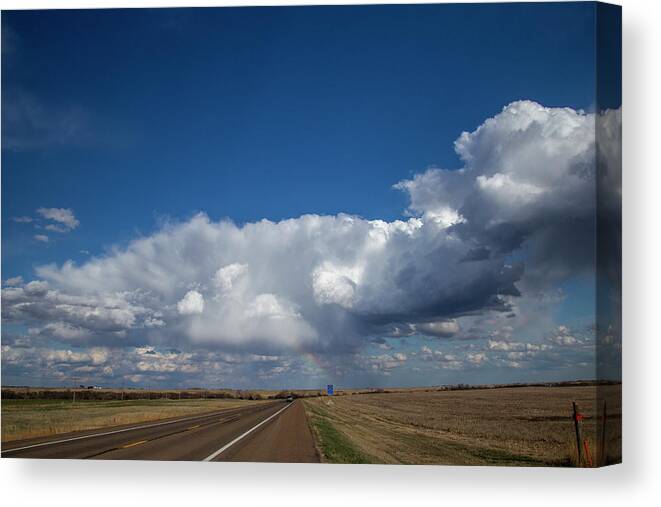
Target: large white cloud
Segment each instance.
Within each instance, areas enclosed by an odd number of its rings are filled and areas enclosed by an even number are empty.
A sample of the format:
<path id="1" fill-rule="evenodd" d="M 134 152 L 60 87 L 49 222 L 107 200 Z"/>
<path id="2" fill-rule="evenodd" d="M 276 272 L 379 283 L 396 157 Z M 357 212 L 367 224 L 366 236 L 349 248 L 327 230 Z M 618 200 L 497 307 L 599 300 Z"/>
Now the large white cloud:
<path id="1" fill-rule="evenodd" d="M 466 260 L 478 260 L 526 249 L 526 279 L 530 285 L 548 285 L 588 269 L 594 270 L 597 152 L 600 156 L 599 175 L 608 182 L 600 187 L 602 198 L 609 202 L 619 202 L 621 187 L 619 159 L 621 111 L 610 111 L 597 115 L 566 108 L 547 108 L 531 101 L 519 101 L 506 106 L 501 113 L 487 120 L 473 132 L 464 132 L 455 143 L 455 148 L 465 165 L 458 171 L 432 169 L 395 185 L 409 194 L 411 213 L 432 219 L 439 216 L 456 216 L 454 231 L 466 242 L 474 245 Z M 595 125 L 599 127 L 597 144 Z"/>
<path id="2" fill-rule="evenodd" d="M 169 225 L 154 235 L 134 241 L 126 249 L 81 265 L 45 266 L 39 268 L 41 292 L 30 296 L 28 286 L 7 288 L 3 294 L 6 319 L 65 322 L 97 332 L 157 330 L 163 336 L 182 336 L 191 341 L 257 349 L 354 347 L 361 339 L 377 332 L 387 332 L 395 323 L 420 323 L 432 333 L 451 334 L 456 324 L 441 324 L 448 317 L 491 309 L 507 309 L 504 294 L 512 294 L 519 271 L 503 264 L 501 259 L 472 263 L 462 262 L 468 247 L 443 224 L 415 218 L 388 223 L 344 215 L 332 216 L 309 215 L 276 223 L 267 220 L 239 227 L 227 221 L 214 222 L 202 213 L 183 223 Z M 164 322 L 163 326 L 148 325 L 155 319 Z"/>
<path id="3" fill-rule="evenodd" d="M 89 340 L 112 344 L 121 339 L 163 344 L 195 343 L 235 350 L 269 353 L 282 350 L 354 350 L 374 335 L 405 336 L 418 333 L 447 338 L 461 333 L 457 318 L 485 313 L 509 311 L 520 294 L 516 284 L 525 276 L 529 286 L 549 284 L 580 272 L 592 263 L 595 183 L 595 115 L 567 109 L 551 109 L 526 101 L 514 103 L 470 133 L 461 134 L 455 147 L 465 165 L 458 170 L 432 169 L 395 185 L 410 196 L 409 219 L 389 222 L 341 214 L 333 216 L 306 215 L 278 222 L 264 220 L 239 226 L 225 220 L 217 222 L 200 213 L 187 221 L 167 224 L 155 233 L 86 263 L 42 266 L 36 270 L 41 282 L 3 289 L 3 317 L 13 322 L 24 322 L 42 334 L 50 332 L 60 340 Z M 619 122 L 619 114 L 607 113 L 610 121 Z M 515 264 L 510 255 L 525 249 Z M 483 363 L 483 356 L 474 356 L 473 363 Z"/>

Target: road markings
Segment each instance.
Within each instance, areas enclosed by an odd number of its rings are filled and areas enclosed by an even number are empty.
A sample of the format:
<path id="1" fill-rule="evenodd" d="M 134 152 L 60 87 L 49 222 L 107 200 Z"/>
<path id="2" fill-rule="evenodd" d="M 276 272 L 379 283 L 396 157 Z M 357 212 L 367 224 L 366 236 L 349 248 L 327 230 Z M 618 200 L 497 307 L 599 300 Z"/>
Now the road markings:
<path id="1" fill-rule="evenodd" d="M 119 448 L 125 449 L 145 443 L 149 441 L 147 440 L 144 440 L 140 441 L 124 445 Z"/>
<path id="2" fill-rule="evenodd" d="M 200 427 L 202 425 L 197 424 L 199 425 L 195 425 L 187 428 L 187 430 L 192 430 Z"/>
<path id="3" fill-rule="evenodd" d="M 217 457 L 222 453 L 238 442 L 258 428 L 272 419 L 277 416 L 291 406 L 294 403 L 288 403 L 287 405 L 278 411 L 256 425 L 238 437 L 233 440 L 210 455 L 202 460 L 206 462 L 211 461 Z"/>
<path id="4" fill-rule="evenodd" d="M 16 448 L 1 450 L 0 454 L 4 454 L 28 449 L 45 446 L 52 445 L 74 441 L 90 438 L 110 435 L 138 429 L 145 429 L 191 420 L 197 419 L 205 417 L 210 417 L 214 415 L 208 413 L 170 421 L 161 422 L 147 425 L 142 425 L 116 430 L 99 433 L 97 433 L 64 439 L 44 442 Z M 217 413 L 222 415 L 222 412 Z"/>

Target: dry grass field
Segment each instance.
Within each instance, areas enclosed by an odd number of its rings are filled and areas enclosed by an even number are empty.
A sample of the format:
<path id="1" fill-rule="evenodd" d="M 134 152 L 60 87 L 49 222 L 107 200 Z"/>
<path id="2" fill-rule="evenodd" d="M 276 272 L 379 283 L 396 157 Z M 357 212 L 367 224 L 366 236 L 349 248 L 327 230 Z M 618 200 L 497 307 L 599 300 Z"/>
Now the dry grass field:
<path id="1" fill-rule="evenodd" d="M 80 401 L 32 399 L 3 400 L 1 414 L 2 442 L 99 428 L 109 426 L 128 424 L 189 415 L 264 402 L 255 400 L 223 399 L 200 399 L 180 400 L 160 398 L 152 399 L 103 401 L 91 400 Z"/>
<path id="2" fill-rule="evenodd" d="M 541 466 L 574 466 L 577 462 L 571 401 L 575 401 L 585 418 L 581 423 L 583 438 L 587 439 L 591 455 L 595 456 L 597 445 L 594 386 L 575 387 L 527 387 L 425 392 L 419 391 L 313 398 L 306 399 L 304 403 L 318 444 L 326 462 L 358 463 Z M 621 408 L 619 402 L 621 385 L 599 387 L 611 398 L 608 406 L 607 447 L 611 449 L 607 462 L 619 462 Z"/>

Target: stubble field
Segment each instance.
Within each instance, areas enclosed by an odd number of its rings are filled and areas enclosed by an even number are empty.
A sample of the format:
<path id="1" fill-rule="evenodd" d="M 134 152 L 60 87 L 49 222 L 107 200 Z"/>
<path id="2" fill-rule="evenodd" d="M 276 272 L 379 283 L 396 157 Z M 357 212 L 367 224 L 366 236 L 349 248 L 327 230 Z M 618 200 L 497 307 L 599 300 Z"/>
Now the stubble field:
<path id="1" fill-rule="evenodd" d="M 525 387 L 469 390 L 370 394 L 305 399 L 305 405 L 312 428 L 325 461 L 340 463 L 369 463 L 536 466 L 576 466 L 577 454 L 571 404 L 574 400 L 585 417 L 581 422 L 582 439 L 586 439 L 591 456 L 595 458 L 597 449 L 595 386 L 575 387 Z M 620 385 L 600 387 L 609 399 L 606 436 L 609 463 L 620 461 L 621 422 Z"/>

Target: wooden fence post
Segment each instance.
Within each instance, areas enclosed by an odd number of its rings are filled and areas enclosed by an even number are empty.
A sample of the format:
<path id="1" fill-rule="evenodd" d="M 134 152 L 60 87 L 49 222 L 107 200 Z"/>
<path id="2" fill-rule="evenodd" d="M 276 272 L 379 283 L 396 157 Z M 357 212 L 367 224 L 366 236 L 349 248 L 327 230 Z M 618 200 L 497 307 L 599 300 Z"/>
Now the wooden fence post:
<path id="1" fill-rule="evenodd" d="M 603 402 L 602 425 L 600 439 L 600 449 L 599 464 L 604 467 L 607 463 L 606 452 L 606 437 L 605 439 L 606 431 L 607 410 L 606 407 L 606 399 Z"/>
<path id="2" fill-rule="evenodd" d="M 578 463 L 579 468 L 583 462 L 582 457 L 581 442 L 579 425 L 577 408 L 575 402 L 572 402 L 573 412 L 573 417 L 575 432 L 577 453 Z"/>

